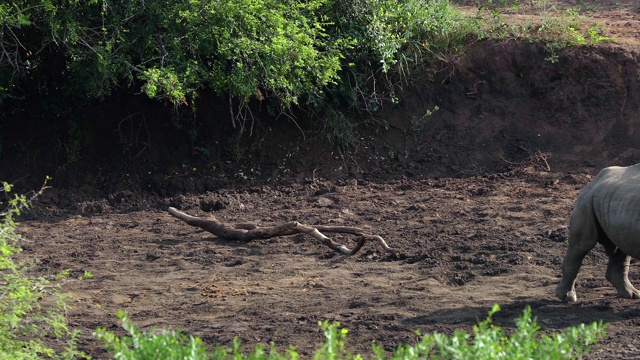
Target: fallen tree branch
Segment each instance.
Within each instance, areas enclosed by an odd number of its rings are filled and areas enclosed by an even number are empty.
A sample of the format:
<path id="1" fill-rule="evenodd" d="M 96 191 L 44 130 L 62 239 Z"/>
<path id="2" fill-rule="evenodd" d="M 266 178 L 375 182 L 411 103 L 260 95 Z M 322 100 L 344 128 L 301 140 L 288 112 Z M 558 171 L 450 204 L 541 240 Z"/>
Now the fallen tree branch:
<path id="1" fill-rule="evenodd" d="M 296 222 L 292 222 L 269 227 L 260 227 L 254 224 L 236 224 L 232 226 L 222 223 L 214 217 L 206 219 L 189 215 L 171 207 L 167 210 L 171 215 L 181 220 L 191 226 L 197 227 L 209 232 L 218 237 L 226 239 L 247 242 L 257 239 L 267 239 L 280 236 L 285 236 L 299 233 L 306 234 L 313 237 L 336 252 L 346 255 L 354 255 L 362 248 L 367 241 L 378 241 L 383 247 L 387 251 L 391 249 L 382 237 L 375 235 L 366 234 L 360 229 L 355 227 L 312 225 L 306 225 Z M 356 246 L 352 249 L 337 243 L 322 233 L 339 233 L 348 234 L 356 236 Z"/>

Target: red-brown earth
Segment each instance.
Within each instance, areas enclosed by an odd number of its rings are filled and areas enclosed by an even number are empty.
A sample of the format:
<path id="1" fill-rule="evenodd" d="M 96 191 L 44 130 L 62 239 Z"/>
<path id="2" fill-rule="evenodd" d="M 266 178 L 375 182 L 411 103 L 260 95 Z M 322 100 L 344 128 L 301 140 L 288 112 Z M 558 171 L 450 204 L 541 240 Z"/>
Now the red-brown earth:
<path id="1" fill-rule="evenodd" d="M 164 135 L 146 125 L 160 112 L 142 100 L 104 104 L 105 124 L 120 125 L 94 138 L 77 165 L 56 161 L 44 150 L 23 155 L 8 143 L 0 173 L 6 181 L 54 174 L 53 188 L 40 197 L 19 228 L 24 237 L 25 255 L 42 259 L 34 271 L 47 276 L 69 268 L 73 277 L 90 270 L 94 278 L 67 283 L 63 288 L 74 296 L 68 320 L 84 333 L 78 346 L 99 360 L 109 356 L 90 334 L 101 325 L 121 334 L 115 312 L 125 310 L 139 327 L 179 328 L 211 344 L 229 345 L 236 335 L 248 346 L 275 341 L 282 349 L 294 344 L 302 355 L 310 355 L 323 338 L 317 321 L 338 321 L 349 330 L 348 349 L 368 355 L 372 341 L 391 351 L 400 344 L 417 340 L 414 331 L 452 333 L 457 329 L 469 330 L 496 303 L 502 307 L 494 322 L 508 330 L 528 304 L 546 334 L 570 326 L 602 320 L 610 324 L 607 335 L 590 359 L 640 359 L 640 301 L 615 298 L 615 289 L 603 278 L 607 259 L 600 247 L 587 256 L 577 284 L 578 303 L 560 303 L 554 295 L 567 240 L 569 218 L 577 192 L 605 165 L 629 165 L 640 161 L 640 88 L 638 54 L 640 47 L 640 8 L 635 1 L 565 1 L 555 6 L 576 6 L 584 15 L 605 23 L 616 41 L 560 51 L 557 64 L 545 60 L 544 45 L 524 41 L 478 42 L 457 55 L 446 58 L 439 70 L 408 85 L 398 104 L 388 105 L 370 118 L 387 127 L 376 134 L 363 131 L 353 146 L 334 151 L 310 131 L 303 136 L 294 123 L 282 121 L 255 128 L 253 150 L 237 163 L 225 159 L 223 145 L 211 147 L 208 159 L 177 135 Z M 170 205 L 197 216 L 214 216 L 226 222 L 254 222 L 265 226 L 294 221 L 310 224 L 357 226 L 384 237 L 393 250 L 387 253 L 377 244 L 369 243 L 353 258 L 338 255 L 311 238 L 300 235 L 241 243 L 220 239 L 185 224 L 166 213 Z M 227 117 L 222 109 L 207 109 L 205 100 L 199 105 L 200 119 Z M 640 273 L 634 260 L 630 278 L 640 285 Z M 351 238 L 334 238 L 349 245 Z"/>

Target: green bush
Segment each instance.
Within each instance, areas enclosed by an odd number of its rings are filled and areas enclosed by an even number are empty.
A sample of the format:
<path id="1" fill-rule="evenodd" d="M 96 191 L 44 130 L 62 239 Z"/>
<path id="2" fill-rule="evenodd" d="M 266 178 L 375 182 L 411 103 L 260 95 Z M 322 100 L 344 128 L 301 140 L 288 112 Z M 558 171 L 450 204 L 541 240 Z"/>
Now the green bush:
<path id="1" fill-rule="evenodd" d="M 516 330 L 510 335 L 506 335 L 503 329 L 492 324 L 491 316 L 501 308 L 495 304 L 486 319 L 473 328 L 473 335 L 463 331 L 456 331 L 454 335 L 449 337 L 438 333 L 424 336 L 423 340 L 415 346 L 401 346 L 394 353 L 391 359 L 421 358 L 438 359 L 549 359 L 571 359 L 580 358 L 591 351 L 591 347 L 599 339 L 605 336 L 606 325 L 601 322 L 588 325 L 582 324 L 576 327 L 567 328 L 564 332 L 550 335 L 539 334 L 540 327 L 532 316 L 530 307 L 526 307 L 523 313 L 516 321 Z M 381 359 L 385 358 L 379 348 L 378 353 Z"/>
<path id="2" fill-rule="evenodd" d="M 348 40 L 353 46 L 343 50 L 344 57 L 342 77 L 336 86 L 331 87 L 332 97 L 337 97 L 341 104 L 372 112 L 378 111 L 384 102 L 397 102 L 397 93 L 404 83 L 410 82 L 420 72 L 433 67 L 434 60 L 442 59 L 443 55 L 456 50 L 467 40 L 469 33 L 468 23 L 460 12 L 446 0 L 403 0 L 399 1 L 383 0 L 342 0 L 330 2 L 331 6 L 327 13 L 331 21 L 327 26 L 327 32 L 331 38 L 340 38 Z"/>
<path id="3" fill-rule="evenodd" d="M 200 339 L 184 335 L 178 331 L 166 331 L 156 332 L 155 329 L 149 332 L 143 333 L 130 323 L 128 316 L 123 312 L 119 312 L 118 316 L 122 321 L 122 326 L 129 336 L 120 338 L 100 327 L 96 332 L 96 336 L 99 340 L 104 341 L 106 347 L 115 359 L 147 359 L 186 360 L 205 359 L 207 355 L 207 351 Z"/>
<path id="4" fill-rule="evenodd" d="M 23 196 L 10 196 L 11 185 L 3 181 L 3 190 L 6 200 L 0 204 L 6 208 L 0 213 L 0 271 L 2 278 L 0 285 L 0 359 L 39 359 L 43 356 L 68 359 L 84 357 L 84 354 L 76 349 L 76 338 L 79 332 L 68 327 L 66 319 L 67 303 L 68 297 L 60 291 L 60 282 L 69 272 L 64 272 L 56 276 L 53 281 L 42 277 L 34 278 L 28 274 L 29 262 L 17 261 L 16 257 L 21 251 L 20 244 L 21 236 L 16 233 L 17 224 L 15 219 L 23 209 L 28 208 L 30 199 Z M 54 347 L 64 349 L 57 352 Z"/>
<path id="5" fill-rule="evenodd" d="M 40 78 L 39 88 L 24 89 L 35 93 L 63 89 L 66 96 L 85 97 L 100 97 L 110 93 L 115 87 L 131 86 L 130 91 L 137 92 L 141 89 L 151 97 L 167 99 L 177 105 L 184 104 L 201 88 L 209 88 L 243 101 L 256 97 L 273 97 L 285 106 L 295 103 L 301 94 L 314 92 L 338 78 L 342 40 L 327 41 L 323 26 L 326 20 L 318 10 L 327 1 L 261 0 L 219 0 L 170 2 L 153 0 L 124 2 L 107 0 L 53 2 L 49 0 L 13 0 L 0 6 L 0 33 L 6 34 L 0 46 L 9 55 L 0 57 L 0 89 L 6 97 L 9 90 L 36 85 L 26 81 L 27 75 Z"/>
<path id="6" fill-rule="evenodd" d="M 103 341 L 107 350 L 117 360 L 154 360 L 158 359 L 169 360 L 189 360 L 222 359 L 232 358 L 237 360 L 248 359 L 297 359 L 298 355 L 292 347 L 285 355 L 279 354 L 274 347 L 270 352 L 266 352 L 263 345 L 256 346 L 252 354 L 244 355 L 240 349 L 240 341 L 236 338 L 233 343 L 232 349 L 217 347 L 210 352 L 199 338 L 186 335 L 179 331 L 160 330 L 152 329 L 146 332 L 142 332 L 131 323 L 126 313 L 120 311 L 117 315 L 122 322 L 123 329 L 127 332 L 127 336 L 119 337 L 103 328 L 98 328 L 95 334 L 98 340 Z"/>
<path id="7" fill-rule="evenodd" d="M 530 307 L 526 308 L 523 313 L 516 321 L 516 330 L 509 336 L 501 328 L 492 324 L 491 316 L 499 310 L 499 306 L 495 305 L 485 320 L 473 327 L 472 334 L 462 331 L 456 331 L 452 337 L 437 333 L 426 335 L 417 345 L 404 345 L 397 348 L 390 356 L 381 348 L 373 344 L 374 359 L 382 360 L 437 359 L 511 359 L 570 359 L 579 358 L 588 353 L 597 340 L 605 336 L 606 325 L 599 323 L 568 328 L 563 332 L 550 335 L 539 334 L 540 329 L 532 315 Z M 98 339 L 103 341 L 111 354 L 118 360 L 169 359 L 187 359 L 191 360 L 212 359 L 270 359 L 298 359 L 299 355 L 292 346 L 285 354 L 279 354 L 275 349 L 275 344 L 271 344 L 271 350 L 267 352 L 264 345 L 257 345 L 251 354 L 243 354 L 240 349 L 240 342 L 235 338 L 231 349 L 216 347 L 210 353 L 199 338 L 184 335 L 178 331 L 157 330 L 153 329 L 148 332 L 141 332 L 131 323 L 125 313 L 121 312 L 117 315 L 123 322 L 123 326 L 128 335 L 121 338 L 103 328 L 96 332 Z M 352 355 L 346 349 L 345 340 L 349 331 L 336 323 L 330 324 L 326 321 L 319 323 L 325 335 L 325 341 L 316 352 L 314 356 L 314 360 L 364 359 L 361 355 Z"/>
<path id="8" fill-rule="evenodd" d="M 106 96 L 116 87 L 131 92 L 143 91 L 151 97 L 170 100 L 176 105 L 190 104 L 200 89 L 208 88 L 235 99 L 241 105 L 252 99 L 273 99 L 281 109 L 297 104 L 301 97 L 322 95 L 327 86 L 355 87 L 354 80 L 366 85 L 369 92 L 380 91 L 365 83 L 376 73 L 395 73 L 406 77 L 410 69 L 420 66 L 432 54 L 447 50 L 459 35 L 461 15 L 445 0 L 363 0 L 259 0 L 217 0 L 170 2 L 153 0 L 124 2 L 108 0 L 54 2 L 50 0 L 13 0 L 0 5 L 0 30 L 5 36 L 0 44 L 0 98 L 30 94 L 54 97 L 57 105 Z"/>
<path id="9" fill-rule="evenodd" d="M 328 19 L 326 29 L 329 39 L 341 39 L 350 46 L 343 48 L 340 77 L 336 83 L 328 86 L 324 92 L 309 94 L 306 98 L 307 109 L 319 119 L 318 129 L 333 145 L 357 147 L 358 125 L 372 126 L 377 131 L 388 130 L 388 124 L 374 116 L 386 105 L 397 103 L 402 89 L 435 69 L 436 63 L 448 58 L 449 53 L 457 51 L 470 40 L 470 22 L 447 0 L 402 0 L 398 1 L 384 0 L 339 0 L 328 2 L 324 11 Z M 363 115 L 363 124 L 353 124 L 344 114 L 345 109 Z"/>

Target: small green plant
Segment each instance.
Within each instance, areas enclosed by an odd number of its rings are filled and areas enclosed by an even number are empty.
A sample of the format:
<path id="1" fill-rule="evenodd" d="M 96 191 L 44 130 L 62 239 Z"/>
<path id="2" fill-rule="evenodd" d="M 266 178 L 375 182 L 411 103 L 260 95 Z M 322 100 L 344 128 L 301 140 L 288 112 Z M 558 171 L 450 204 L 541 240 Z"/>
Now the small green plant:
<path id="1" fill-rule="evenodd" d="M 327 140 L 336 146 L 341 147 L 345 147 L 354 146 L 358 135 L 355 125 L 347 120 L 341 112 L 332 109 L 326 113 L 324 121 L 324 129 L 323 131 Z"/>
<path id="2" fill-rule="evenodd" d="M 231 162 L 237 163 L 241 161 L 245 156 L 244 149 L 241 142 L 242 138 L 242 134 L 236 133 L 226 141 L 225 150 Z"/>
<path id="3" fill-rule="evenodd" d="M 66 359 L 86 357 L 83 353 L 77 350 L 76 343 L 78 331 L 68 327 L 66 317 L 68 295 L 61 293 L 60 282 L 68 275 L 68 271 L 64 271 L 51 279 L 30 277 L 29 272 L 29 262 L 16 260 L 16 256 L 21 252 L 20 243 L 21 237 L 16 231 L 18 224 L 15 219 L 24 209 L 28 208 L 32 199 L 43 191 L 44 187 L 30 199 L 22 195 L 11 195 L 12 185 L 2 181 L 2 191 L 6 200 L 0 203 L 4 210 L 0 210 L 0 271 L 3 280 L 0 284 L 0 359 L 39 359 L 43 357 L 60 357 Z M 65 349 L 57 354 L 52 345 Z"/>
<path id="4" fill-rule="evenodd" d="M 568 328 L 563 332 L 550 335 L 539 334 L 540 328 L 532 314 L 530 307 L 526 307 L 523 313 L 516 321 L 516 330 L 509 336 L 499 327 L 492 323 L 492 316 L 501 308 L 495 304 L 487 318 L 472 328 L 472 334 L 462 331 L 456 331 L 452 337 L 437 333 L 426 335 L 417 345 L 402 345 L 389 355 L 379 346 L 372 344 L 374 355 L 371 359 L 384 360 L 440 359 L 571 359 L 580 358 L 589 352 L 598 339 L 604 337 L 606 326 L 602 322 Z M 117 316 L 123 321 L 123 326 L 128 335 L 124 337 L 119 337 L 103 328 L 97 330 L 96 335 L 98 339 L 104 341 L 107 350 L 118 360 L 165 359 L 186 359 L 190 360 L 213 359 L 258 360 L 262 359 L 277 360 L 287 359 L 298 360 L 300 356 L 291 345 L 284 355 L 277 352 L 272 342 L 269 353 L 261 343 L 255 347 L 253 352 L 247 355 L 242 353 L 240 341 L 236 338 L 233 342 L 232 348 L 216 347 L 210 353 L 199 338 L 185 335 L 178 331 L 157 330 L 153 329 L 148 332 L 142 332 L 135 327 L 124 312 L 119 312 Z M 363 356 L 351 354 L 346 347 L 347 329 L 340 327 L 340 323 L 330 323 L 326 320 L 318 323 L 325 336 L 325 342 L 315 351 L 314 360 L 362 360 Z"/>
<path id="5" fill-rule="evenodd" d="M 159 330 L 154 328 L 148 331 L 143 332 L 130 322 L 128 315 L 121 310 L 116 316 L 122 321 L 122 326 L 128 334 L 123 337 L 119 337 L 103 328 L 99 328 L 94 334 L 98 340 L 103 341 L 106 348 L 116 360 L 141 360 L 145 359 L 154 360 L 158 359 L 169 360 L 194 360 L 217 359 L 233 359 L 237 360 L 250 359 L 289 359 L 294 360 L 300 358 L 294 348 L 290 348 L 284 355 L 277 353 L 274 343 L 271 350 L 267 352 L 264 345 L 260 344 L 255 347 L 252 354 L 244 355 L 241 350 L 241 342 L 235 337 L 231 349 L 220 347 L 216 347 L 209 352 L 200 338 L 185 335 L 180 331 Z"/>
<path id="6" fill-rule="evenodd" d="M 553 64 L 557 63 L 559 61 L 559 57 L 558 52 L 563 49 L 566 48 L 566 45 L 557 41 L 551 41 L 545 44 L 545 51 L 547 52 L 547 56 L 544 60 L 548 61 Z"/>
<path id="7" fill-rule="evenodd" d="M 416 136 L 423 132 L 428 126 L 428 120 L 433 114 L 439 110 L 439 106 L 434 106 L 433 110 L 428 110 L 420 117 L 415 116 L 410 119 L 410 126 L 408 130 L 411 135 Z"/>
<path id="8" fill-rule="evenodd" d="M 127 359 L 165 359 L 169 360 L 174 359 L 186 360 L 207 359 L 207 349 L 199 338 L 184 335 L 179 331 L 170 331 L 164 330 L 156 333 L 155 328 L 149 332 L 142 332 L 131 323 L 128 317 L 124 312 L 120 311 L 117 315 L 122 322 L 122 326 L 129 336 L 119 337 L 103 328 L 99 328 L 95 333 L 97 339 L 103 341 L 107 350 L 111 353 L 116 360 Z"/>
<path id="9" fill-rule="evenodd" d="M 598 42 L 607 41 L 615 41 L 615 39 L 611 37 L 607 37 L 600 34 L 604 32 L 603 26 L 599 24 L 594 24 L 593 26 L 588 29 L 589 39 L 590 37 L 590 43 L 593 45 L 600 43 Z"/>
<path id="10" fill-rule="evenodd" d="M 602 322 L 568 328 L 562 333 L 557 333 L 550 335 L 539 334 L 540 327 L 532 316 L 531 308 L 527 306 L 522 314 L 516 321 L 516 331 L 510 336 L 505 334 L 504 330 L 492 323 L 492 315 L 501 309 L 498 305 L 494 305 L 487 318 L 472 328 L 472 334 L 462 331 L 456 331 L 454 335 L 450 337 L 439 333 L 435 333 L 424 336 L 421 342 L 413 346 L 407 345 L 399 347 L 390 359 L 415 359 L 419 358 L 436 359 L 571 359 L 580 358 L 591 351 L 592 345 L 605 335 L 606 326 Z M 384 354 L 380 349 L 376 349 L 379 359 L 385 359 Z"/>
<path id="11" fill-rule="evenodd" d="M 67 128 L 66 137 L 59 134 L 54 134 L 55 152 L 63 154 L 66 160 L 66 164 L 70 165 L 76 163 L 82 159 L 81 153 L 84 147 L 82 136 L 83 136 L 79 122 L 74 120 L 67 121 Z"/>
<path id="12" fill-rule="evenodd" d="M 604 25 L 581 15 L 578 9 L 574 8 L 559 9 L 555 6 L 550 6 L 548 0 L 539 1 L 531 9 L 516 1 L 499 0 L 496 5 L 492 0 L 487 0 L 486 5 L 480 6 L 476 15 L 469 20 L 475 29 L 478 39 L 504 39 L 508 38 L 525 39 L 531 41 L 541 41 L 554 44 L 552 49 L 547 46 L 549 53 L 546 61 L 557 62 L 558 58 L 557 52 L 563 48 L 570 46 L 591 46 L 603 41 L 611 41 L 615 39 L 601 35 L 605 32 Z"/>
<path id="13" fill-rule="evenodd" d="M 195 146 L 194 148 L 193 146 L 194 153 L 196 153 L 206 158 L 208 158 L 210 154 L 210 150 L 208 148 L 201 146 Z"/>

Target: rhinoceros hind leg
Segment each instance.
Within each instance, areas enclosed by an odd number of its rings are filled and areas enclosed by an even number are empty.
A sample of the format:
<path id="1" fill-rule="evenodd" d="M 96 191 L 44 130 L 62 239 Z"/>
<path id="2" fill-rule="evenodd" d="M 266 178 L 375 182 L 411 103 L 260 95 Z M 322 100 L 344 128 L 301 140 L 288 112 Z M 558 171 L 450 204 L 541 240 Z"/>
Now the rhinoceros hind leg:
<path id="1" fill-rule="evenodd" d="M 568 253 L 562 264 L 562 278 L 555 291 L 556 295 L 561 301 L 572 302 L 577 302 L 577 296 L 575 290 L 575 283 L 584 255 L 579 259 L 580 260 L 569 258 Z"/>
<path id="2" fill-rule="evenodd" d="M 630 282 L 628 278 L 629 266 L 631 257 L 619 249 L 617 249 L 609 253 L 610 257 L 606 273 L 606 279 L 614 285 L 617 290 L 617 297 L 632 299 L 640 299 L 640 293 Z"/>
<path id="3" fill-rule="evenodd" d="M 575 282 L 583 260 L 586 255 L 591 249 L 593 247 L 584 247 L 576 246 L 572 247 L 571 243 L 562 264 L 562 278 L 555 291 L 556 295 L 561 301 L 572 302 L 576 302 L 577 298 L 575 290 Z"/>
<path id="4" fill-rule="evenodd" d="M 562 263 L 562 278 L 555 291 L 556 295 L 560 300 L 568 302 L 576 302 L 577 298 L 575 290 L 575 285 L 576 279 L 584 258 L 597 244 L 601 237 L 599 229 L 591 219 L 587 218 L 572 217 L 572 228 L 569 235 L 567 251 Z"/>

